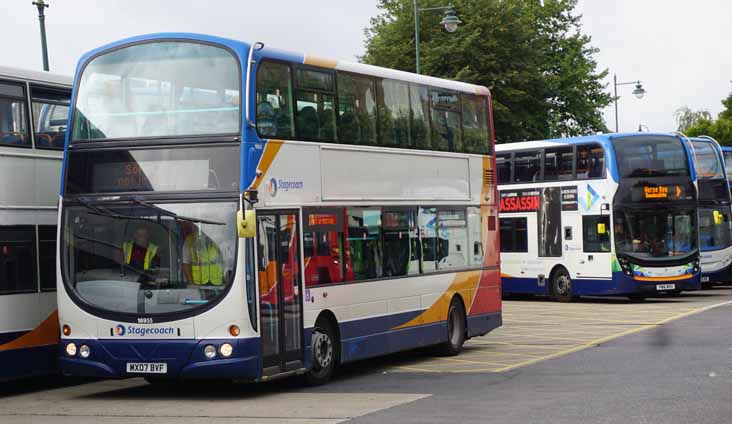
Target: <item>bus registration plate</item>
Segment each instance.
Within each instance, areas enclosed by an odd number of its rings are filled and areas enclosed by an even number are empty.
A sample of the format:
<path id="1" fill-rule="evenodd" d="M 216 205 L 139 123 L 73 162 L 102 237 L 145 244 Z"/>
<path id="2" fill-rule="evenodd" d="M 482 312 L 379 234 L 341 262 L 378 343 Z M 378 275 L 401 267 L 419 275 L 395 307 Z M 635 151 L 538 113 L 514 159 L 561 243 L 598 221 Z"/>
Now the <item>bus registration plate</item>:
<path id="1" fill-rule="evenodd" d="M 163 374 L 167 373 L 167 363 L 127 363 L 126 366 L 127 373 L 159 374 Z"/>
<path id="2" fill-rule="evenodd" d="M 672 290 L 673 290 L 676 288 L 675 284 L 657 284 L 656 287 L 657 291 Z"/>

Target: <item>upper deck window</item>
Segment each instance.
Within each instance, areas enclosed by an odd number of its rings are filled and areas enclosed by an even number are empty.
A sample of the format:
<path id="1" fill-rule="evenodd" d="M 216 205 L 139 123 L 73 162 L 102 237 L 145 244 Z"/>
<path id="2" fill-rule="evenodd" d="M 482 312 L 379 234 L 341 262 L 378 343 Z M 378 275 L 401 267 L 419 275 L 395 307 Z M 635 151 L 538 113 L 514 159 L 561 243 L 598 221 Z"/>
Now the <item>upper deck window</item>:
<path id="1" fill-rule="evenodd" d="M 0 145 L 10 145 L 31 146 L 31 141 L 28 132 L 27 123 L 25 93 L 24 87 L 20 84 L 0 83 Z"/>
<path id="2" fill-rule="evenodd" d="M 234 56 L 223 48 L 188 42 L 156 42 L 130 46 L 109 52 L 92 59 L 85 67 L 80 80 L 74 112 L 72 140 L 84 140 L 174 137 L 208 135 L 238 134 L 240 130 L 240 77 L 239 66 Z"/>
<path id="3" fill-rule="evenodd" d="M 620 178 L 664 177 L 669 176 L 689 176 L 689 168 L 686 153 L 680 139 L 669 137 L 625 137 L 613 141 L 617 158 L 617 162 Z"/>
<path id="4" fill-rule="evenodd" d="M 713 147 L 710 143 L 705 142 L 691 141 L 694 149 L 695 167 L 698 178 L 707 180 L 710 179 L 723 179 L 724 177 L 722 161 Z"/>

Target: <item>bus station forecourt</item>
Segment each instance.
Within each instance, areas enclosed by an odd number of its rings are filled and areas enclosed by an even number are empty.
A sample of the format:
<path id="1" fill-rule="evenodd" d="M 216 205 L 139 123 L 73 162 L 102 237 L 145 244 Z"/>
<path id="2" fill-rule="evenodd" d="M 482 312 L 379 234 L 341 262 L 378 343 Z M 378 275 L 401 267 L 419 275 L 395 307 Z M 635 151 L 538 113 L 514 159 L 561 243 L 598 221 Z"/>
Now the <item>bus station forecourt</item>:
<path id="1" fill-rule="evenodd" d="M 729 284 L 732 241 L 730 189 L 723 150 L 713 139 L 673 133 L 620 133 L 493 146 L 492 97 L 485 87 L 283 51 L 268 46 L 196 34 L 165 33 L 134 37 L 98 48 L 80 58 L 70 101 L 63 81 L 0 75 L 0 105 L 17 113 L 0 115 L 5 119 L 0 158 L 6 161 L 59 159 L 58 137 L 65 138 L 58 207 L 56 261 L 40 246 L 50 222 L 24 222 L 12 196 L 2 210 L 9 230 L 3 249 L 14 246 L 4 267 L 34 264 L 34 287 L 16 289 L 25 296 L 56 292 L 57 305 L 26 309 L 34 316 L 19 326 L 3 313 L 1 355 L 21 355 L 29 372 L 3 361 L 0 379 L 9 380 L 32 375 L 41 363 L 67 376 L 101 379 L 78 387 L 50 389 L 42 406 L 34 393 L 17 394 L 0 408 L 0 417 L 19 419 L 33 415 L 91 417 L 110 405 L 105 397 L 67 405 L 93 393 L 187 380 L 266 381 L 294 376 L 313 386 L 329 382 L 338 367 L 362 367 L 389 373 L 503 373 L 599 345 L 730 303 L 732 296 L 725 288 L 700 292 L 701 287 Z M 417 394 L 394 399 L 374 396 L 360 410 L 350 398 L 326 420 L 367 414 L 422 398 Z M 47 127 L 34 123 L 32 132 L 17 119 L 20 109 L 28 116 L 47 116 Z M 296 417 L 300 399 L 284 399 L 280 418 Z M 110 416 L 127 417 L 123 403 L 108 409 Z M 35 240 L 28 251 L 17 247 L 23 236 Z M 190 416 L 195 404 L 165 416 Z M 37 346 L 55 353 L 40 359 Z"/>

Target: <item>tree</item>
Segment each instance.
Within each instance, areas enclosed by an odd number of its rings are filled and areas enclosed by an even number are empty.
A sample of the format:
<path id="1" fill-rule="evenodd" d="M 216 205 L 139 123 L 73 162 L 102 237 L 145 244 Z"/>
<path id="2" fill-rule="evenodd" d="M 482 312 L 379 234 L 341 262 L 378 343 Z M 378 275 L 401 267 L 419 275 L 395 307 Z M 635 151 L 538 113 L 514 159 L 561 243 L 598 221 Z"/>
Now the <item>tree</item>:
<path id="1" fill-rule="evenodd" d="M 721 102 L 725 108 L 718 116 L 716 120 L 712 119 L 711 115 L 707 112 L 707 116 L 698 120 L 688 127 L 683 132 L 690 136 L 694 136 L 705 135 L 710 136 L 717 140 L 722 145 L 727 145 L 732 146 L 732 92 Z"/>
<path id="2" fill-rule="evenodd" d="M 675 117 L 677 124 L 678 131 L 685 132 L 690 128 L 703 121 L 711 121 L 712 117 L 708 110 L 704 110 L 694 111 L 686 105 L 677 109 L 675 113 Z"/>
<path id="3" fill-rule="evenodd" d="M 608 71 L 598 71 L 594 56 L 598 51 L 590 45 L 591 38 L 580 31 L 580 16 L 573 13 L 577 0 L 545 0 L 543 7 L 539 0 L 457 0 L 453 3 L 463 23 L 455 33 L 448 34 L 439 27 L 440 13 L 427 12 L 420 15 L 420 39 L 421 67 L 424 74 L 482 85 L 491 88 L 494 105 L 494 123 L 497 142 L 505 142 L 587 134 L 607 130 L 601 112 L 612 100 L 602 81 Z M 365 63 L 415 72 L 413 0 L 379 0 L 379 7 L 383 12 L 371 20 L 371 26 L 366 31 L 366 51 L 362 59 Z M 421 7 L 425 8 L 445 5 L 443 0 L 420 0 Z"/>

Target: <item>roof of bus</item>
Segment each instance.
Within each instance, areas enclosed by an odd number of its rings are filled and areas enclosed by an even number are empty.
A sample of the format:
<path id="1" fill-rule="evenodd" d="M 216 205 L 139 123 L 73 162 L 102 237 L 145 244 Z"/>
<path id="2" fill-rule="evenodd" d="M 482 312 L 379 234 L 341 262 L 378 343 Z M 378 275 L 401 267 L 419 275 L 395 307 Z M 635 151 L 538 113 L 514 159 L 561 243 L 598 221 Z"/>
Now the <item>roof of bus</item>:
<path id="1" fill-rule="evenodd" d="M 40 71 L 30 70 L 10 67 L 0 66 L 0 78 L 9 78 L 21 80 L 27 80 L 31 82 L 48 83 L 70 86 L 72 83 L 72 78 L 69 76 Z"/>
<path id="2" fill-rule="evenodd" d="M 614 139 L 633 137 L 674 137 L 679 138 L 680 134 L 672 133 L 636 132 L 630 132 L 626 133 L 608 133 L 585 136 L 553 139 L 510 143 L 496 144 L 496 152 L 530 149 L 535 149 L 560 145 L 565 144 L 571 145 L 591 142 L 595 142 L 604 145 L 608 144 Z"/>
<path id="3" fill-rule="evenodd" d="M 487 87 L 451 80 L 443 79 L 386 68 L 340 60 L 327 59 L 307 54 L 276 49 L 265 45 L 263 48 L 254 52 L 255 59 L 268 58 L 345 71 L 429 85 L 434 87 L 482 95 L 491 95 Z M 219 37 L 201 34 L 187 33 L 158 33 L 137 36 L 121 40 L 102 46 L 83 55 L 79 62 L 79 66 L 82 66 L 95 56 L 111 49 L 115 49 L 121 46 L 155 40 L 193 40 L 216 44 L 220 44 L 230 48 L 239 58 L 241 64 L 246 63 L 250 46 L 250 43 Z"/>

